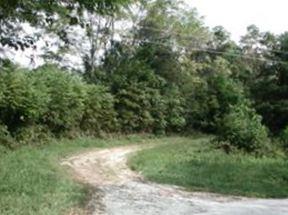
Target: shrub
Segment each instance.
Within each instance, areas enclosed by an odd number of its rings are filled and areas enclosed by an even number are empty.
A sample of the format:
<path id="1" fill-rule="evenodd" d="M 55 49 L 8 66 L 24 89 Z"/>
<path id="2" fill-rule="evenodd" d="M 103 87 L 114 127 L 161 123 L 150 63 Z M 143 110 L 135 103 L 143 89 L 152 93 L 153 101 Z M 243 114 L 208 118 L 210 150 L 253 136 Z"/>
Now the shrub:
<path id="1" fill-rule="evenodd" d="M 41 115 L 45 112 L 47 104 L 47 95 L 45 95 L 45 91 L 41 90 L 35 86 L 36 82 L 30 79 L 28 72 L 24 70 L 18 70 L 14 68 L 10 68 L 0 72 L 0 120 L 6 125 L 7 125 L 9 130 L 13 131 L 22 126 L 38 120 Z"/>
<path id="2" fill-rule="evenodd" d="M 210 133 L 211 132 L 213 133 L 217 131 L 218 124 L 218 120 L 222 120 L 223 116 L 229 113 L 229 107 L 234 106 L 244 101 L 245 97 L 243 89 L 240 83 L 237 82 L 227 75 L 223 74 L 216 74 L 209 75 L 206 79 L 200 78 L 199 83 L 195 83 L 193 87 L 194 87 L 190 96 L 185 96 L 187 105 L 186 110 L 188 117 L 188 122 L 191 127 Z"/>
<path id="3" fill-rule="evenodd" d="M 230 112 L 231 113 L 226 114 L 219 124 L 219 129 L 217 141 L 221 143 L 226 143 L 230 146 L 250 153 L 254 153 L 259 154 L 265 151 L 267 148 L 269 140 L 266 128 L 261 124 L 261 117 L 256 114 L 255 110 L 250 108 L 247 104 L 240 104 L 242 105 L 232 106 Z"/>
<path id="4" fill-rule="evenodd" d="M 185 124 L 184 112 L 183 103 L 182 99 L 179 93 L 176 89 L 170 89 L 163 92 L 164 96 L 160 92 L 160 90 L 147 87 L 147 86 L 144 87 L 140 84 L 133 84 L 126 88 L 121 90 L 116 95 L 117 100 L 116 105 L 116 109 L 119 114 L 119 121 L 124 131 L 133 132 L 153 132 L 158 134 L 162 134 L 167 131 L 172 132 L 177 132 L 181 130 Z"/>
<path id="5" fill-rule="evenodd" d="M 13 148 L 15 143 L 14 139 L 12 137 L 9 132 L 7 128 L 7 126 L 0 124 L 0 147 L 3 146 L 10 148 Z"/>
<path id="6" fill-rule="evenodd" d="M 158 90 L 152 90 L 151 92 L 150 99 L 149 103 L 151 104 L 149 111 L 151 116 L 153 119 L 153 123 L 150 128 L 151 130 L 151 132 L 153 132 L 156 134 L 164 134 L 168 125 L 166 113 L 167 111 L 167 102 L 163 96 L 161 95 L 160 94 Z"/>
<path id="7" fill-rule="evenodd" d="M 45 89 L 49 96 L 46 112 L 41 116 L 40 123 L 44 123 L 50 128 L 53 133 L 59 133 L 78 127 L 83 115 L 85 106 L 86 90 L 86 86 L 82 80 L 79 77 L 60 70 L 55 67 L 51 66 L 45 66 L 35 71 L 32 75 L 34 80 L 40 84 L 38 85 L 44 85 Z"/>
<path id="8" fill-rule="evenodd" d="M 86 89 L 87 89 L 87 94 L 84 103 L 85 106 L 83 116 L 81 122 L 81 129 L 90 134 L 97 135 L 101 134 L 103 132 L 107 133 L 108 132 L 112 132 L 117 130 L 117 117 L 116 113 L 114 109 L 114 98 L 111 94 L 107 92 L 106 88 L 100 86 L 92 85 L 88 85 Z"/>
<path id="9" fill-rule="evenodd" d="M 18 145 L 39 144 L 49 138 L 52 133 L 60 137 L 67 135 L 71 137 L 77 135 L 81 134 L 80 127 L 89 134 L 98 135 L 102 132 L 111 132 L 117 130 L 117 115 L 114 109 L 114 99 L 112 95 L 108 93 L 104 87 L 100 86 L 86 84 L 80 77 L 60 70 L 53 66 L 45 66 L 33 71 L 20 70 L 15 67 L 12 66 L 3 68 L 0 74 L 0 122 L 4 123 L 1 129 L 1 144 L 9 146 L 14 144 L 13 138 L 17 139 Z"/>
<path id="10" fill-rule="evenodd" d="M 15 138 L 17 142 L 17 145 L 21 146 L 24 145 L 41 145 L 48 142 L 53 136 L 49 129 L 46 127 L 42 125 L 30 125 L 32 126 L 27 126 L 20 128 L 19 128 L 15 131 L 13 135 Z"/>
<path id="11" fill-rule="evenodd" d="M 281 132 L 280 139 L 281 143 L 285 149 L 288 149 L 288 126 L 286 126 L 286 128 Z"/>
<path id="12" fill-rule="evenodd" d="M 164 108 L 166 109 L 165 114 L 165 118 L 167 122 L 167 126 L 166 130 L 170 131 L 171 132 L 178 132 L 182 130 L 186 123 L 186 120 L 184 116 L 185 112 L 183 99 L 178 89 L 173 87 L 171 88 L 165 92 L 164 99 L 166 107 Z"/>
<path id="13" fill-rule="evenodd" d="M 152 130 L 154 120 L 151 114 L 151 98 L 155 92 L 153 89 L 148 88 L 144 88 L 140 85 L 136 83 L 121 89 L 115 96 L 117 100 L 116 101 L 115 107 L 118 113 L 118 117 L 120 125 L 123 131 L 131 133 L 132 132 L 148 132 Z"/>

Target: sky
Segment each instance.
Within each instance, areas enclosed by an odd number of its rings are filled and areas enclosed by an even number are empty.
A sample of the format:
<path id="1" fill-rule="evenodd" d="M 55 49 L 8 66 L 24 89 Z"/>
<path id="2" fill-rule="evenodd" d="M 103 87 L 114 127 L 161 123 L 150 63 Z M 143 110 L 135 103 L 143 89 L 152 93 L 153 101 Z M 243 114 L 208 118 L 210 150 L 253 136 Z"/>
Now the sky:
<path id="1" fill-rule="evenodd" d="M 248 25 L 254 24 L 260 28 L 260 31 L 270 31 L 274 33 L 279 34 L 288 31 L 288 15 L 287 11 L 288 7 L 288 0 L 185 0 L 190 6 L 197 8 L 199 15 L 204 16 L 204 20 L 206 25 L 213 27 L 218 25 L 222 25 L 225 29 L 229 31 L 233 40 L 239 41 L 240 37 L 246 33 L 246 29 Z"/>

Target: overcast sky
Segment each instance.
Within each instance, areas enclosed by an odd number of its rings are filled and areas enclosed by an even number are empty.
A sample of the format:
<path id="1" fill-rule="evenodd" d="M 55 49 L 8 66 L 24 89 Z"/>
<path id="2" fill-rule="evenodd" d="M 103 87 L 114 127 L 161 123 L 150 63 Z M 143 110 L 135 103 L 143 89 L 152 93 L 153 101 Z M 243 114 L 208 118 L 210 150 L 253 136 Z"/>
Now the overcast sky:
<path id="1" fill-rule="evenodd" d="M 251 24 L 255 24 L 259 27 L 261 31 L 270 31 L 278 34 L 288 30 L 288 0 L 184 0 L 192 6 L 197 8 L 200 15 L 205 17 L 205 24 L 211 27 L 218 25 L 222 25 L 231 33 L 234 40 L 238 41 L 241 35 L 245 34 L 247 26 Z"/>

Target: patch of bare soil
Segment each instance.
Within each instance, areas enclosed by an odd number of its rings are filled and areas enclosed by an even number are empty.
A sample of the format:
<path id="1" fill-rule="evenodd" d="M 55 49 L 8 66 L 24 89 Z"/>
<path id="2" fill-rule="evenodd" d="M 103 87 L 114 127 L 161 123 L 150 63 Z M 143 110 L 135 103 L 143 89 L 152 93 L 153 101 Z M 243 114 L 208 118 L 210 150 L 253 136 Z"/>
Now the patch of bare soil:
<path id="1" fill-rule="evenodd" d="M 71 157 L 62 161 L 61 164 L 70 167 L 74 175 L 77 179 L 94 187 L 95 191 L 93 196 L 87 207 L 88 214 L 97 215 L 191 215 L 195 214 L 208 215 L 288 215 L 288 200 L 269 200 L 234 197 L 205 193 L 192 193 L 183 191 L 178 187 L 145 182 L 140 175 L 130 170 L 126 164 L 128 155 L 144 148 L 140 146 L 126 146 L 117 148 L 96 150 Z"/>

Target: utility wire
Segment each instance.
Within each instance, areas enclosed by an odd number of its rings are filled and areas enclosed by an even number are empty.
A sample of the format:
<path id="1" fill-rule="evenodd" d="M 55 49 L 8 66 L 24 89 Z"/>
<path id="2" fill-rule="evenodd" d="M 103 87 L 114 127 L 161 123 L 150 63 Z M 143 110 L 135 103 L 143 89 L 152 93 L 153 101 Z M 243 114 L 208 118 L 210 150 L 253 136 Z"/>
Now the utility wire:
<path id="1" fill-rule="evenodd" d="M 248 60 L 255 60 L 263 62 L 274 63 L 278 63 L 286 65 L 288 64 L 288 62 L 276 60 L 271 60 L 262 58 L 252 57 L 242 54 L 238 54 L 226 52 L 219 51 L 214 49 L 202 48 L 197 47 L 193 46 L 186 46 L 186 47 L 178 45 L 172 44 L 174 45 L 170 45 L 163 43 L 150 41 L 137 39 L 123 36 L 127 39 L 131 39 L 131 41 L 139 42 L 140 43 L 147 43 L 152 44 L 169 47 L 175 47 L 181 49 L 188 49 L 194 51 L 204 52 L 208 53 L 224 55 L 229 56 L 237 57 Z"/>
<path id="2" fill-rule="evenodd" d="M 172 44 L 174 45 L 170 45 L 163 43 L 159 42 L 155 42 L 146 40 L 142 40 L 134 38 L 130 38 L 127 36 L 123 36 L 121 37 L 131 39 L 131 41 L 142 43 L 147 43 L 164 46 L 169 47 L 174 47 L 182 49 L 188 49 L 194 51 L 204 52 L 214 54 L 219 54 L 229 56 L 237 57 L 248 60 L 255 60 L 263 62 L 274 63 L 278 63 L 287 65 L 288 63 L 288 62 L 284 61 L 260 58 L 261 57 L 251 57 L 244 54 L 240 54 L 228 52 L 225 52 L 209 48 L 204 48 L 193 46 L 186 46 L 186 47 L 178 45 Z M 177 34 L 178 38 L 183 41 L 186 40 L 191 40 L 197 38 L 192 36 L 190 37 L 183 37 L 179 35 L 181 34 Z M 163 31 L 162 31 L 162 33 L 168 33 Z M 288 54 L 288 52 L 283 52 L 286 54 Z M 164 39 L 162 38 L 156 38 L 159 39 Z"/>
<path id="3" fill-rule="evenodd" d="M 182 34 L 179 32 L 172 32 L 168 30 L 166 30 L 166 31 L 151 27 L 144 26 L 142 25 L 137 25 L 141 27 L 138 29 L 132 29 L 134 30 L 133 34 L 134 33 L 142 29 L 147 30 L 152 30 L 161 33 L 170 35 L 175 36 L 183 40 L 190 40 L 197 39 L 195 40 L 204 39 L 207 37 L 203 36 L 193 36 L 190 34 Z M 268 50 L 264 48 L 259 48 L 258 46 L 258 50 L 263 51 L 265 53 L 275 53 L 284 54 L 288 55 L 288 51 L 274 50 Z"/>

